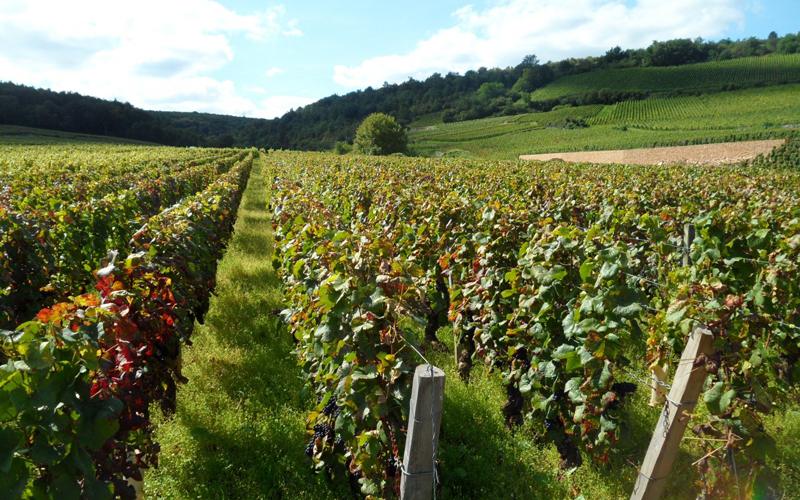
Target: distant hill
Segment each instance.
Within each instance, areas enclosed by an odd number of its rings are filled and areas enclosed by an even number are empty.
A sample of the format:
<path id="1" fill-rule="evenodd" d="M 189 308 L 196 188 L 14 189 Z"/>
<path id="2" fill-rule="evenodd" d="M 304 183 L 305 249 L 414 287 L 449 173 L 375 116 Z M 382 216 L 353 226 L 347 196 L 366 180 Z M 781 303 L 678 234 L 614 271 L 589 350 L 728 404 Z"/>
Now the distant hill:
<path id="1" fill-rule="evenodd" d="M 560 106 L 551 111 L 428 126 L 410 132 L 410 148 L 426 156 L 446 155 L 451 150 L 468 151 L 476 156 L 499 159 L 513 159 L 522 154 L 601 150 L 629 149 L 735 141 L 786 138 L 800 140 L 800 84 L 787 84 L 694 96 L 652 98 L 606 105 Z"/>
<path id="2" fill-rule="evenodd" d="M 533 92 L 529 98 L 533 101 L 545 101 L 563 97 L 578 96 L 582 97 L 592 92 L 598 93 L 603 91 L 659 93 L 681 91 L 694 91 L 729 90 L 771 84 L 800 83 L 800 53 L 795 54 L 778 54 L 693 64 L 674 67 L 654 67 L 600 70 L 561 78 Z"/>

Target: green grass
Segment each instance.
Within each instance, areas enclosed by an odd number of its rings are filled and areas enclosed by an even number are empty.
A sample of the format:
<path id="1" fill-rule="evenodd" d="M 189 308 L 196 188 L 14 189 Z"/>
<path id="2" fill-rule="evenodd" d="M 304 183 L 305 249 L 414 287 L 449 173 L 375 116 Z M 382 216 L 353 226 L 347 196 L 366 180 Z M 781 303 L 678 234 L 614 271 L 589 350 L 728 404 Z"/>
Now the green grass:
<path id="1" fill-rule="evenodd" d="M 800 82 L 800 54 L 776 55 L 744 58 L 672 67 L 653 67 L 603 70 L 563 77 L 536 91 L 531 96 L 531 100 L 540 101 L 574 95 L 583 95 L 591 91 L 601 90 L 671 92 L 677 90 L 713 90 L 732 85 L 743 87 L 765 84 Z"/>
<path id="2" fill-rule="evenodd" d="M 412 131 L 409 136 L 413 149 L 428 156 L 456 148 L 469 151 L 480 157 L 495 159 L 513 159 L 523 154 L 615 149 L 630 149 L 729 141 L 800 137 L 800 84 L 791 84 L 704 95 L 665 99 L 661 98 L 627 102 L 609 106 L 598 105 L 562 108 L 550 112 L 501 117 L 440 125 L 433 130 Z M 591 127 L 580 129 L 562 130 L 546 126 L 568 118 L 584 119 Z"/>
<path id="3" fill-rule="evenodd" d="M 177 414 L 170 420 L 159 422 L 156 436 L 162 447 L 159 470 L 146 473 L 146 499 L 339 499 L 350 495 L 347 485 L 333 484 L 312 472 L 303 451 L 306 442 L 304 413 L 311 403 L 302 395 L 304 384 L 300 379 L 291 336 L 278 326 L 276 317 L 270 313 L 281 301 L 279 282 L 270 263 L 273 247 L 269 217 L 265 204 L 267 194 L 259 162 L 253 168 L 253 173 L 244 196 L 230 246 L 218 269 L 217 297 L 213 297 L 205 325 L 195 327 L 192 346 L 184 350 L 183 367 L 189 382 L 179 389 Z"/>
<path id="4" fill-rule="evenodd" d="M 101 136 L 27 127 L 10 125 L 0 125 L 0 145 L 38 145 L 71 144 L 101 143 L 114 144 L 149 145 L 156 145 L 158 144 L 141 141 L 105 136 Z"/>

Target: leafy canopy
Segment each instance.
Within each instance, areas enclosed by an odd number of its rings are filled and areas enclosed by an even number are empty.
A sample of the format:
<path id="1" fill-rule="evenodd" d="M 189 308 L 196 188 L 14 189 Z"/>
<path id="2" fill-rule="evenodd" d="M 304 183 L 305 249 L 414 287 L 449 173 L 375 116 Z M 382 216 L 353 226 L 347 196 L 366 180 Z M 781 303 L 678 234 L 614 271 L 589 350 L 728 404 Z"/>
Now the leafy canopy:
<path id="1" fill-rule="evenodd" d="M 373 113 L 364 120 L 357 130 L 354 145 L 354 151 L 359 154 L 370 155 L 387 155 L 395 153 L 405 153 L 407 149 L 407 136 L 404 128 L 391 116 L 381 113 Z"/>

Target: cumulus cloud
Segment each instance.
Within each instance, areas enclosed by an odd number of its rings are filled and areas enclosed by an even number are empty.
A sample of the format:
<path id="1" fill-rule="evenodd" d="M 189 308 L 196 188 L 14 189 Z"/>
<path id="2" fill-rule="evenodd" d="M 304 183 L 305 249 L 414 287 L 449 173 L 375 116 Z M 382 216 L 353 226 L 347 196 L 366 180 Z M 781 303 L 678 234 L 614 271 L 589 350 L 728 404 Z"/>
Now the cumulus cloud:
<path id="1" fill-rule="evenodd" d="M 502 67 L 518 64 L 526 54 L 536 54 L 541 61 L 557 60 L 572 56 L 599 55 L 615 45 L 627 48 L 648 46 L 653 40 L 720 36 L 730 26 L 743 24 L 745 7 L 741 0 L 617 0 L 574 0 L 570 2 L 559 0 L 504 0 L 487 9 L 479 10 L 470 5 L 453 12 L 455 26 L 441 30 L 421 42 L 409 54 L 375 57 L 353 67 L 338 65 L 334 67 L 334 81 L 348 88 L 379 86 L 384 82 L 399 83 L 411 77 L 422 80 L 435 72 L 463 72 L 480 67 Z"/>
<path id="2" fill-rule="evenodd" d="M 266 73 L 265 73 L 267 77 L 271 77 L 284 72 L 281 68 L 273 67 L 266 71 Z"/>
<path id="3" fill-rule="evenodd" d="M 73 91 L 104 98 L 124 100 L 145 108 L 171 110 L 192 110 L 232 114 L 256 114 L 259 106 L 237 94 L 233 81 L 210 78 L 207 73 L 224 68 L 233 58 L 230 36 L 240 35 L 256 41 L 274 38 L 298 29 L 293 21 L 283 21 L 287 13 L 282 5 L 252 15 L 241 15 L 212 0 L 141 0 L 135 3 L 93 0 L 66 3 L 62 0 L 0 0 L 0 75 L 1 79 L 58 90 Z"/>

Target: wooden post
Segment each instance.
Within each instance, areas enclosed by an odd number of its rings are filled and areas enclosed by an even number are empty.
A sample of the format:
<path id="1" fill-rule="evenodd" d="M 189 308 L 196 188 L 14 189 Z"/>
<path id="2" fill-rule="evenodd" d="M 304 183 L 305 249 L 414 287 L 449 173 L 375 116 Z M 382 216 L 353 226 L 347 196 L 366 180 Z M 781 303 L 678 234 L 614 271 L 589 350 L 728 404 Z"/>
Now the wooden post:
<path id="1" fill-rule="evenodd" d="M 690 266 L 691 264 L 690 249 L 696 235 L 695 224 L 685 224 L 684 229 L 684 245 L 683 266 Z"/>
<path id="2" fill-rule="evenodd" d="M 420 365 L 415 369 L 410 406 L 408 430 L 403 462 L 403 475 L 401 481 L 401 500 L 430 500 L 434 486 L 434 446 L 438 447 L 438 441 L 444 397 L 445 373 L 440 369 L 431 365 Z"/>
<path id="3" fill-rule="evenodd" d="M 707 374 L 704 363 L 694 368 L 692 361 L 697 359 L 701 354 L 710 354 L 713 349 L 713 338 L 710 331 L 698 325 L 693 331 L 682 354 L 669 395 L 669 400 L 665 404 L 665 411 L 661 414 L 651 439 L 649 447 L 631 496 L 631 500 L 656 500 L 660 497 L 689 421 L 688 417 L 683 419 L 684 413 L 693 409 L 700 395 Z"/>

